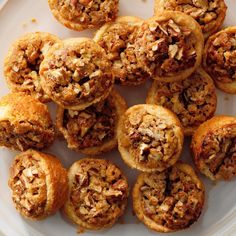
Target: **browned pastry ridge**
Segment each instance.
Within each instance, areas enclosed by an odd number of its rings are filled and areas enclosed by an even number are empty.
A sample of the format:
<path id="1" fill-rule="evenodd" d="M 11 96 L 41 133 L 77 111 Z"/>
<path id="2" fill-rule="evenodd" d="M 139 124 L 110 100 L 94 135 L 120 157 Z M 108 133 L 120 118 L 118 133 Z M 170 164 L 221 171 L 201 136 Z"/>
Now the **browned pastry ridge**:
<path id="1" fill-rule="evenodd" d="M 29 95 L 25 95 L 24 93 L 12 93 L 5 96 L 0 99 L 0 146 L 4 146 L 11 149 L 17 150 L 24 151 L 30 148 L 38 149 L 42 149 L 52 144 L 54 140 L 55 134 L 53 125 L 48 108 L 43 104 L 33 97 Z"/>
<path id="2" fill-rule="evenodd" d="M 212 79 L 203 69 L 199 68 L 199 69 L 186 79 L 181 81 L 169 83 L 165 83 L 156 81 L 153 81 L 147 97 L 146 102 L 150 104 L 155 104 L 163 106 L 171 110 L 177 115 L 183 126 L 185 135 L 191 136 L 200 124 L 211 118 L 214 114 L 216 109 L 217 101 L 216 90 Z"/>
<path id="3" fill-rule="evenodd" d="M 117 16 L 119 9 L 119 0 L 70 0 L 72 1 L 64 0 L 48 0 L 49 5 L 52 12 L 55 18 L 61 23 L 65 26 L 69 28 L 74 30 L 81 31 L 87 29 L 95 28 L 103 25 L 108 22 L 114 21 Z"/>
<path id="4" fill-rule="evenodd" d="M 141 67 L 150 74 L 153 79 L 164 82 L 172 82 L 185 79 L 189 76 L 200 66 L 202 57 L 204 42 L 203 34 L 199 25 L 192 17 L 181 12 L 175 11 L 164 11 L 151 18 L 143 22 L 143 23 L 136 32 L 134 44 L 134 48 L 136 55 Z"/>
<path id="5" fill-rule="evenodd" d="M 224 116 L 216 116 L 209 120 L 204 123 L 198 128 L 193 137 L 191 146 L 195 163 L 197 167 L 202 173 L 208 177 L 213 180 L 229 180 L 236 176 L 236 117 Z"/>
<path id="6" fill-rule="evenodd" d="M 46 94 L 55 102 L 62 107 L 75 110 L 82 110 L 89 106 L 107 98 L 111 90 L 114 83 L 114 78 L 111 67 L 111 64 L 108 59 L 104 49 L 92 40 L 87 38 L 75 38 L 73 39 L 68 39 L 54 45 L 50 50 L 46 56 L 40 67 L 41 83 Z"/>
<path id="7" fill-rule="evenodd" d="M 184 12 L 194 18 L 200 25 L 203 32 L 205 38 L 209 37 L 209 36 L 217 31 L 222 25 L 224 21 L 226 15 L 227 7 L 224 0 L 155 0 L 155 14 L 157 14 L 161 11 L 168 10 L 172 10 Z"/>
<path id="8" fill-rule="evenodd" d="M 48 33 L 42 32 L 35 32 L 33 33 L 29 33 L 20 38 L 14 42 L 9 50 L 4 62 L 4 75 L 6 78 L 9 88 L 14 92 L 23 92 L 27 94 L 31 95 L 38 99 L 42 102 L 47 102 L 51 100 L 44 92 L 41 86 L 39 73 L 39 69 L 40 65 L 43 60 L 45 55 L 51 46 L 56 43 L 60 41 L 56 36 Z"/>
<path id="9" fill-rule="evenodd" d="M 115 77 L 116 84 L 127 85 L 138 85 L 144 83 L 150 76 L 140 66 L 136 57 L 133 45 L 135 38 L 135 32 L 142 22 L 142 19 L 132 16 L 125 16 L 121 17 L 118 17 L 115 22 L 106 24 L 102 28 L 98 30 L 94 38 L 95 41 L 107 51 L 109 60 L 111 60 Z"/>
<path id="10" fill-rule="evenodd" d="M 57 120 L 56 124 L 57 128 L 64 136 L 68 144 L 68 147 L 77 151 L 90 155 L 97 155 L 111 150 L 117 146 L 117 128 L 121 115 L 126 111 L 127 107 L 126 102 L 120 94 L 113 89 L 111 93 L 105 101 L 102 101 L 89 107 L 84 110 L 79 111 L 64 109 L 58 106 L 57 116 Z"/>
<path id="11" fill-rule="evenodd" d="M 153 173 L 144 173 L 140 174 L 133 188 L 133 204 L 134 210 L 138 218 L 149 228 L 158 232 L 173 232 L 187 228 L 197 221 L 203 209 L 205 196 L 205 189 L 203 184 L 194 171 L 191 166 L 182 163 L 178 163 L 165 171 Z"/>
<path id="12" fill-rule="evenodd" d="M 236 27 L 229 27 L 211 36 L 208 40 L 205 46 L 203 61 L 203 65 L 205 69 L 211 76 L 214 80 L 217 87 L 227 93 L 236 94 Z"/>
<path id="13" fill-rule="evenodd" d="M 67 197 L 68 189 L 68 182 L 67 171 L 62 166 L 59 160 L 50 155 L 32 150 L 29 150 L 16 156 L 10 169 L 9 186 L 12 191 L 12 198 L 17 211 L 23 216 L 32 220 L 41 220 L 55 213 L 60 208 L 63 206 Z"/>
<path id="14" fill-rule="evenodd" d="M 118 145 L 119 151 L 125 163 L 131 167 L 145 172 L 162 171 L 176 163 L 179 158 L 182 151 L 183 143 L 183 132 L 181 124 L 176 115 L 169 110 L 161 106 L 144 104 L 134 106 L 128 109 L 122 117 L 118 126 Z"/>
<path id="15" fill-rule="evenodd" d="M 76 224 L 86 229 L 93 230 L 98 230 L 112 226 L 116 221 L 124 212 L 126 207 L 129 190 L 126 177 L 123 175 L 120 169 L 109 161 L 100 159 L 84 158 L 74 163 L 69 170 L 69 197 L 64 207 L 64 211 L 68 218 L 72 220 Z"/>

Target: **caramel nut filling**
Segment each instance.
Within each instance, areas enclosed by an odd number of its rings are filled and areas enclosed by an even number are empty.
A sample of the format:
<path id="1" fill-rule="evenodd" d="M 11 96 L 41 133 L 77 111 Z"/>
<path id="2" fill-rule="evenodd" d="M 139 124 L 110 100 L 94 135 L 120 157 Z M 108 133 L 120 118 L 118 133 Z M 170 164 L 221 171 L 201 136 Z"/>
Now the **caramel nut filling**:
<path id="1" fill-rule="evenodd" d="M 134 19 L 131 17 L 120 17 L 118 21 L 103 27 L 106 28 L 103 33 L 100 31 L 104 31 L 102 27 L 95 36 L 95 40 L 105 49 L 108 54 L 109 61 L 111 60 L 115 77 L 116 83 L 123 85 L 138 85 L 146 81 L 149 76 L 142 68 L 139 64 L 134 51 L 133 43 L 135 39 L 135 32 L 140 24 L 141 19 Z M 130 18 L 130 22 L 127 21 Z"/>
<path id="2" fill-rule="evenodd" d="M 188 227 L 198 220 L 204 204 L 204 187 L 191 167 L 185 164 L 178 164 L 161 173 L 151 173 L 153 174 L 144 173 L 139 176 L 134 188 L 133 194 L 134 202 L 134 209 L 138 217 L 150 228 L 160 232 L 171 232 L 180 230 Z"/>
<path id="3" fill-rule="evenodd" d="M 46 93 L 60 106 L 71 109 L 80 110 L 100 101 L 101 99 L 105 99 L 108 95 L 112 87 L 114 80 L 110 63 L 107 59 L 105 52 L 100 46 L 91 40 L 87 39 L 73 39 L 62 42 L 62 44 L 56 44 L 45 59 L 40 69 L 40 73 L 42 77 L 42 85 Z"/>
<path id="4" fill-rule="evenodd" d="M 49 4 L 54 15 L 61 23 L 68 27 L 72 29 L 79 30 L 101 26 L 107 22 L 114 21 L 118 13 L 118 6 L 119 0 L 59 0 L 61 1 L 53 0 L 49 0 Z"/>
<path id="5" fill-rule="evenodd" d="M 16 41 L 9 50 L 8 54 L 5 60 L 4 67 L 4 74 L 7 80 L 8 84 L 10 88 L 13 92 L 23 92 L 27 94 L 31 95 L 38 99 L 42 102 L 46 102 L 50 101 L 49 97 L 45 94 L 41 86 L 39 72 L 39 67 L 50 47 L 60 40 L 57 37 L 48 33 L 40 32 L 26 34 L 26 35 Z"/>
<path id="6" fill-rule="evenodd" d="M 76 163 L 69 172 L 69 176 L 71 184 L 70 191 L 70 196 L 69 200 L 73 209 L 75 217 L 79 219 L 77 223 L 85 228 L 96 229 L 102 228 L 114 224 L 115 222 L 123 213 L 127 203 L 128 191 L 128 184 L 126 179 L 119 168 L 108 161 L 97 159 L 90 159 L 83 159 Z"/>
<path id="7" fill-rule="evenodd" d="M 225 4 L 224 0 L 167 0 L 169 1 L 161 0 L 156 0 L 155 7 L 155 11 L 157 14 L 160 9 L 167 10 L 172 10 L 184 12 L 184 13 L 189 15 L 195 19 L 200 25 L 204 34 L 206 37 L 213 33 L 219 28 L 220 28 L 223 23 L 226 13 L 227 8 Z"/>
<path id="8" fill-rule="evenodd" d="M 217 99 L 214 84 L 211 78 L 201 69 L 200 69 L 186 79 L 178 82 L 166 83 L 154 81 L 151 88 L 147 99 L 147 103 L 155 104 L 163 106 L 169 109 L 175 113 L 178 117 L 184 127 L 184 131 L 186 135 L 192 135 L 195 129 L 202 123 L 213 116 L 216 109 Z"/>

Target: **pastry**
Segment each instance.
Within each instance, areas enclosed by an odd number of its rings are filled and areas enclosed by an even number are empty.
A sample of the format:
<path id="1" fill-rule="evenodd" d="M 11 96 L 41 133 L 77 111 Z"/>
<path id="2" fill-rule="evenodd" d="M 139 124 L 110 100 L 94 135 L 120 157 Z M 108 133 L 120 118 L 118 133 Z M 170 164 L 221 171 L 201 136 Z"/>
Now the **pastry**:
<path id="1" fill-rule="evenodd" d="M 118 146 L 121 156 L 127 165 L 131 167 L 145 172 L 162 171 L 171 166 L 178 160 L 182 151 L 183 143 L 183 133 L 181 124 L 177 117 L 169 110 L 161 106 L 144 104 L 134 106 L 128 109 L 121 119 L 118 126 Z"/>
<path id="2" fill-rule="evenodd" d="M 85 229 L 94 230 L 98 230 L 111 227 L 124 212 L 127 204 L 128 192 L 129 192 L 128 185 L 126 178 L 118 167 L 106 160 L 89 158 L 85 158 L 74 163 L 69 170 L 68 177 L 69 175 L 69 196 L 64 207 L 64 211 L 68 218 L 72 220 L 76 224 Z"/>
<path id="3" fill-rule="evenodd" d="M 209 36 L 217 31 L 222 25 L 224 21 L 226 15 L 227 7 L 224 1 L 225 0 L 155 0 L 155 14 L 159 14 L 159 12 L 166 10 L 171 10 L 184 12 L 184 13 L 189 15 L 195 19 L 200 25 L 203 32 L 205 38 L 209 37 Z"/>
<path id="4" fill-rule="evenodd" d="M 69 0 L 71 1 L 65 0 L 48 0 L 51 11 L 56 19 L 62 24 L 67 27 L 73 30 L 81 31 L 87 29 L 95 28 L 103 25 L 108 22 L 114 21 L 117 16 L 119 8 L 119 0 Z"/>
<path id="5" fill-rule="evenodd" d="M 201 123 L 211 118 L 214 114 L 216 109 L 217 101 L 216 92 L 214 84 L 210 77 L 203 69 L 199 68 L 198 70 L 191 75 L 186 79 L 182 81 L 167 83 L 153 81 L 152 85 L 148 93 L 147 97 L 146 102 L 150 104 L 155 104 L 163 106 L 173 111 L 177 115 L 183 126 L 185 135 L 191 136 Z"/>
<path id="6" fill-rule="evenodd" d="M 58 106 L 57 117 L 57 127 L 59 131 L 63 134 L 68 144 L 68 147 L 74 150 L 90 155 L 97 155 L 111 150 L 117 146 L 117 125 L 119 120 L 121 116 L 125 111 L 127 107 L 126 103 L 119 93 L 114 90 L 113 89 L 108 98 L 104 101 L 102 101 L 89 107 L 84 110 L 79 111 L 64 109 Z"/>
<path id="7" fill-rule="evenodd" d="M 42 102 L 47 102 L 51 100 L 44 92 L 41 86 L 39 72 L 39 68 L 42 61 L 45 55 L 51 46 L 56 43 L 60 41 L 57 37 L 51 34 L 43 32 L 35 32 L 33 33 L 29 33 L 15 41 L 9 50 L 4 63 L 4 75 L 7 81 L 8 85 L 12 92 L 23 92 L 27 94 L 31 95 L 38 99 Z"/>
<path id="8" fill-rule="evenodd" d="M 143 22 L 143 23 L 139 28 L 135 36 L 134 47 L 135 52 L 141 67 L 148 72 L 153 79 L 164 82 L 172 82 L 185 79 L 192 74 L 201 63 L 204 39 L 200 26 L 193 18 L 183 13 L 176 11 L 164 11 L 157 15 Z"/>
<path id="9" fill-rule="evenodd" d="M 236 174 L 236 117 L 224 116 L 216 116 L 202 124 L 196 131 L 193 137 L 191 146 L 195 164 L 200 171 L 201 172 L 208 177 L 213 180 L 229 180 L 233 178 Z"/>
<path id="10" fill-rule="evenodd" d="M 62 107 L 75 110 L 82 110 L 91 105 L 97 103 L 102 100 L 106 99 L 110 92 L 114 83 L 114 78 L 111 67 L 111 64 L 108 60 L 104 49 L 101 48 L 98 44 L 91 40 L 86 38 L 76 38 L 63 41 L 54 45 L 49 52 L 42 63 L 40 69 L 40 73 L 42 82 L 42 86 L 46 94 L 55 102 Z"/>
<path id="11" fill-rule="evenodd" d="M 165 233 L 178 231 L 187 228 L 197 221 L 203 209 L 205 196 L 205 189 L 203 184 L 189 164 L 179 163 L 179 162 L 163 172 L 149 173 L 141 173 L 138 177 L 133 189 L 133 207 L 136 214 L 140 221 L 141 221 L 149 228 L 156 231 Z"/>
<path id="12" fill-rule="evenodd" d="M 55 213 L 58 209 L 62 207 L 67 198 L 68 184 L 67 171 L 63 167 L 58 159 L 53 156 L 30 149 L 16 156 L 10 169 L 9 186 L 12 192 L 12 198 L 17 211 L 23 216 L 32 220 L 41 220 Z"/>
<path id="13" fill-rule="evenodd" d="M 149 76 L 140 66 L 135 55 L 133 44 L 135 37 L 135 32 L 142 22 L 143 21 L 139 18 L 131 16 L 126 16 L 124 17 L 119 17 L 115 22 L 106 24 L 102 28 L 98 30 L 94 38 L 97 43 L 105 49 L 108 54 L 109 60 L 111 60 L 115 77 L 116 84 L 127 85 L 137 85 L 141 84 L 145 82 Z"/>
<path id="14" fill-rule="evenodd" d="M 5 96 L 0 99 L 0 146 L 4 146 L 11 149 L 17 150 L 24 151 L 30 148 L 41 149 L 51 145 L 54 140 L 55 133 L 52 121 L 47 106 L 43 104 L 36 99 L 29 95 L 25 95 L 24 93 L 12 93 Z"/>
<path id="15" fill-rule="evenodd" d="M 203 64 L 206 70 L 211 76 L 214 80 L 217 87 L 223 91 L 232 94 L 236 94 L 236 35 L 236 27 L 229 27 L 211 36 L 208 40 L 205 46 Z"/>

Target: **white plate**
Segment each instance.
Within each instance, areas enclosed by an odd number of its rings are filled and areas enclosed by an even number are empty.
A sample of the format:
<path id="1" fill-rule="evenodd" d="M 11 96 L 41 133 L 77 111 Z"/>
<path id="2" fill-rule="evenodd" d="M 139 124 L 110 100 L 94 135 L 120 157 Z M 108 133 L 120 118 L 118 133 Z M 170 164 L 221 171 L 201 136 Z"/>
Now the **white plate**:
<path id="1" fill-rule="evenodd" d="M 3 77 L 3 60 L 11 43 L 18 37 L 27 32 L 40 30 L 51 32 L 63 38 L 82 36 L 92 36 L 94 32 L 88 31 L 81 33 L 71 31 L 62 26 L 54 19 L 49 10 L 46 0 L 10 0 L 0 12 L 0 78 L 0 92 L 1 96 L 9 92 Z M 7 184 L 9 166 L 16 152 L 12 152 L 2 148 L 0 151 L 0 223 L 0 231 L 7 236 L 65 236 L 76 236 L 76 228 L 62 217 L 60 213 L 41 222 L 31 222 L 18 215 L 12 204 L 9 190 Z M 221 236 L 225 235 L 230 236 L 236 235 L 236 203 L 235 199 L 236 193 L 235 180 L 228 183 L 222 182 L 215 185 L 208 180 L 201 176 L 206 185 L 207 197 L 205 208 L 203 213 L 198 222 L 193 225 L 190 229 L 171 235 L 178 236 L 191 236 L 196 235 L 201 236 Z M 135 234 L 139 236 L 159 235 L 148 230 L 132 215 L 131 200 L 125 217 L 121 220 L 122 224 L 118 222 L 113 228 L 106 231 L 93 233 L 89 232 L 83 235 L 96 235 L 129 236 Z M 120 15 L 134 15 L 146 18 L 150 17 L 153 12 L 153 0 L 120 0 Z M 82 157 L 74 152 L 67 149 L 64 142 L 57 141 L 48 151 L 58 156 L 67 168 L 75 161 Z M 218 91 L 218 105 L 217 114 L 223 114 L 236 115 L 236 96 L 224 94 Z M 134 88 L 119 88 L 120 92 L 126 97 L 129 105 L 144 103 L 148 84 L 147 85 Z M 136 177 L 136 172 L 126 167 L 120 158 L 118 152 L 114 151 L 103 156 L 109 159 L 120 165 L 129 177 L 131 187 Z M 226 0 L 227 4 L 229 8 L 225 25 L 236 25 L 236 13 L 235 15 L 236 4 L 236 0 Z M 182 158 L 191 164 L 191 158 L 189 148 L 189 140 L 186 140 L 185 147 L 185 151 Z M 53 114 L 54 109 L 54 105 L 50 103 L 50 108 Z M 34 17 L 37 21 L 36 23 L 30 22 Z"/>

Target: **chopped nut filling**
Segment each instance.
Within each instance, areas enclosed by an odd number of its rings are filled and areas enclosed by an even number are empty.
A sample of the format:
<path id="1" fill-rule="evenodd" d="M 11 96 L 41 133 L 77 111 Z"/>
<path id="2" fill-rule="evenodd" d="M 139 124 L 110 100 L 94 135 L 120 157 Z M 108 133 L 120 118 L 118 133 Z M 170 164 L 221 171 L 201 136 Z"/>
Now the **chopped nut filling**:
<path id="1" fill-rule="evenodd" d="M 188 227 L 192 224 L 197 220 L 201 213 L 204 200 L 204 193 L 203 189 L 200 189 L 193 180 L 192 177 L 179 169 L 175 167 L 171 167 L 171 168 L 161 173 L 149 174 L 145 177 L 143 185 L 140 187 L 141 201 L 141 206 L 145 215 L 150 218 L 159 225 L 166 227 L 172 230 L 178 230 L 183 229 Z"/>
<path id="2" fill-rule="evenodd" d="M 210 41 L 209 47 L 206 50 L 206 69 L 211 75 L 214 79 L 220 82 L 226 83 L 230 83 L 236 81 L 236 32 L 234 33 L 221 32 L 216 38 L 213 38 L 213 40 L 209 39 Z"/>
<path id="3" fill-rule="evenodd" d="M 25 156 L 17 161 L 13 167 L 13 174 L 12 178 L 10 182 L 10 188 L 13 190 L 12 197 L 17 209 L 26 216 L 34 218 L 41 217 L 44 213 L 45 206 L 47 201 L 47 194 L 46 177 L 44 171 L 40 168 L 40 163 L 31 156 Z"/>
<path id="4" fill-rule="evenodd" d="M 195 48 L 196 39 L 190 29 L 186 27 L 178 25 L 171 19 L 167 21 L 159 22 L 153 20 L 149 22 L 144 22 L 137 32 L 136 39 L 134 44 L 135 50 L 137 57 L 142 64 L 151 75 L 158 76 L 172 76 L 177 73 L 185 70 L 194 66 L 196 62 L 197 54 Z"/>
<path id="5" fill-rule="evenodd" d="M 136 57 L 134 50 L 133 44 L 135 37 L 134 33 L 138 26 L 138 24 L 132 23 L 122 22 L 118 22 L 106 30 L 102 37 L 98 42 L 106 51 L 110 60 L 112 61 L 113 69 L 115 76 L 116 82 L 121 84 L 128 85 L 139 84 L 145 81 L 149 76 L 140 66 Z"/>
<path id="6" fill-rule="evenodd" d="M 71 191 L 70 200 L 75 210 L 76 214 L 82 221 L 97 227 L 106 225 L 112 222 L 116 219 L 123 213 L 124 207 L 126 204 L 128 193 L 128 185 L 126 180 L 119 169 L 114 165 L 108 162 L 104 161 L 98 161 L 90 159 L 92 160 L 85 160 L 81 162 L 80 167 L 74 177 L 73 185 Z"/>
<path id="7" fill-rule="evenodd" d="M 171 10 L 180 11 L 185 13 L 193 17 L 200 25 L 202 29 L 203 33 L 207 33 L 211 31 L 215 31 L 218 27 L 220 27 L 223 22 L 224 17 L 221 16 L 225 14 L 226 8 L 223 0 L 169 0 L 167 1 L 163 1 L 165 10 Z M 157 5 L 157 11 L 158 9 L 158 3 Z M 219 23 L 217 22 L 220 21 Z"/>
<path id="8" fill-rule="evenodd" d="M 84 110 L 80 111 L 64 110 L 63 126 L 67 129 L 68 135 L 67 140 L 69 145 L 75 149 L 82 149 L 86 148 L 99 146 L 110 140 L 114 137 L 115 133 L 115 129 L 117 118 L 117 114 L 115 105 L 113 100 L 111 96 L 106 100 L 94 105 L 89 107 Z"/>
<path id="9" fill-rule="evenodd" d="M 232 125 L 223 127 L 218 130 L 213 130 L 215 131 L 210 133 L 203 139 L 202 145 L 201 158 L 202 158 L 212 174 L 218 179 L 223 178 L 227 180 L 231 178 L 236 175 L 236 125 Z"/>

